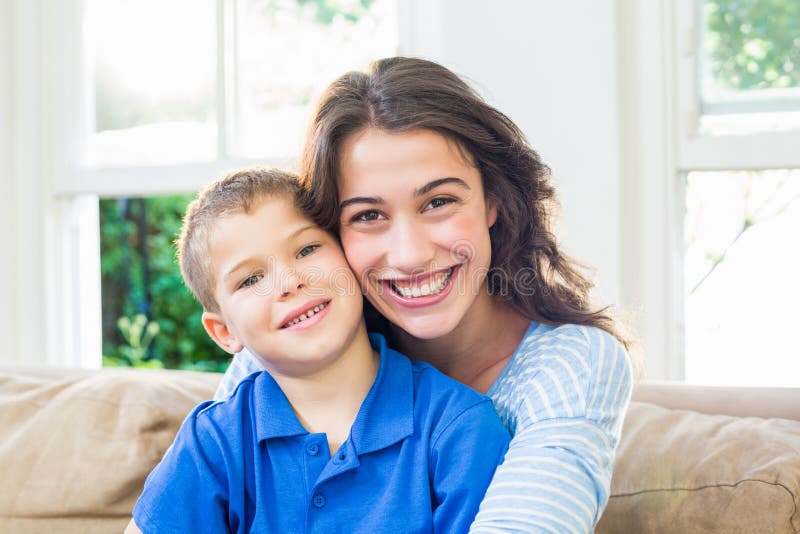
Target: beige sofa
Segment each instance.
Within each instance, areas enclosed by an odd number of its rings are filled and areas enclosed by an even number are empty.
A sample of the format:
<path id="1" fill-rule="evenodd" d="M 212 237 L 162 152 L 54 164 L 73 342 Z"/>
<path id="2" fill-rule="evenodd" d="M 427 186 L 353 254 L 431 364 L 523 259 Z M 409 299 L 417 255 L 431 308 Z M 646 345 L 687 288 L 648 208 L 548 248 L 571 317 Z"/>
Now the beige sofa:
<path id="1" fill-rule="evenodd" d="M 106 370 L 100 371 L 0 369 L 0 533 L 59 532 L 91 533 L 122 532 L 145 477 L 169 445 L 182 419 L 196 403 L 211 396 L 220 375 L 172 371 Z M 800 532 L 800 389 L 755 389 L 701 388 L 673 385 L 639 385 L 635 391 L 617 457 L 610 502 L 597 528 L 597 533 Z"/>

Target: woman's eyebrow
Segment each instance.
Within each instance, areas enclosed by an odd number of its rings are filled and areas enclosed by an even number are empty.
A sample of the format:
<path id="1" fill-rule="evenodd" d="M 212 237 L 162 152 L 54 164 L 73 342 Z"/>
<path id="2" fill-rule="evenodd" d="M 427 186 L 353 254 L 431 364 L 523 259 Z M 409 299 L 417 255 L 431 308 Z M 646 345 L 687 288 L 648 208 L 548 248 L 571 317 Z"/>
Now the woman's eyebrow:
<path id="1" fill-rule="evenodd" d="M 423 196 L 439 186 L 450 183 L 457 185 L 470 191 L 469 185 L 462 179 L 455 177 L 447 177 L 433 180 L 413 192 L 415 197 Z"/>
<path id="2" fill-rule="evenodd" d="M 450 183 L 454 184 L 468 190 L 471 189 L 465 181 L 456 177 L 447 177 L 438 179 L 431 181 L 419 188 L 414 190 L 413 195 L 416 197 L 423 196 L 439 186 Z M 341 202 L 339 208 L 341 210 L 351 205 L 360 203 L 369 204 L 385 204 L 383 197 L 352 197 Z"/>
<path id="3" fill-rule="evenodd" d="M 353 197 L 348 199 L 341 202 L 339 208 L 341 210 L 350 205 L 355 204 L 363 203 L 368 204 L 383 204 L 386 202 L 380 197 Z"/>

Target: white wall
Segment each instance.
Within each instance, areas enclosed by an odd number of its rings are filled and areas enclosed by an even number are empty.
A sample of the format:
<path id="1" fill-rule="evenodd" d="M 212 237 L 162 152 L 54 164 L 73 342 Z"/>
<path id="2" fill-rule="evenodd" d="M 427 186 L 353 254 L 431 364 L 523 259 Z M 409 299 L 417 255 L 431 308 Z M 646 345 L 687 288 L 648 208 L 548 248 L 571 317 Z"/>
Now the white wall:
<path id="1" fill-rule="evenodd" d="M 0 253 L 3 258 L 0 262 L 0 340 L 3 340 L 3 348 L 0 352 L 0 359 L 6 360 L 8 356 L 19 354 L 19 339 L 17 335 L 19 324 L 16 306 L 16 288 L 19 284 L 19 278 L 17 274 L 16 235 L 13 224 L 15 217 L 16 205 L 14 201 L 15 191 L 11 177 L 13 172 L 12 149 L 12 66 L 13 58 L 11 42 L 12 24 L 11 2 L 0 2 Z"/>
<path id="2" fill-rule="evenodd" d="M 46 88 L 43 58 L 42 3 L 37 0 L 24 1 L 5 1 L 0 4 L 3 44 L 0 48 L 0 88 L 0 109 L 4 113 L 0 125 L 0 226 L 0 248 L 5 256 L 0 264 L 0 337 L 3 341 L 0 362 L 38 366 L 47 362 L 49 354 L 59 349 L 58 343 L 48 346 L 52 340 L 49 316 L 57 312 L 47 305 L 56 288 L 53 280 L 58 274 L 48 266 L 52 259 L 48 254 L 48 231 L 55 218 L 45 176 L 46 163 L 44 156 L 44 125 L 43 94 Z M 66 322 L 63 312 L 56 322 Z"/>
<path id="3" fill-rule="evenodd" d="M 550 167 L 562 205 L 558 234 L 566 250 L 577 259 L 596 268 L 599 299 L 618 304 L 621 291 L 621 210 L 617 67 L 616 62 L 615 3 L 611 0 L 572 0 L 564 3 L 547 0 L 497 0 L 490 3 L 479 0 L 442 0 L 428 3 L 418 2 L 416 9 L 432 11 L 428 16 L 416 15 L 419 24 L 436 25 L 440 28 L 438 38 L 418 35 L 407 51 L 439 61 L 470 80 L 491 103 L 512 118 L 525 132 L 531 144 Z"/>

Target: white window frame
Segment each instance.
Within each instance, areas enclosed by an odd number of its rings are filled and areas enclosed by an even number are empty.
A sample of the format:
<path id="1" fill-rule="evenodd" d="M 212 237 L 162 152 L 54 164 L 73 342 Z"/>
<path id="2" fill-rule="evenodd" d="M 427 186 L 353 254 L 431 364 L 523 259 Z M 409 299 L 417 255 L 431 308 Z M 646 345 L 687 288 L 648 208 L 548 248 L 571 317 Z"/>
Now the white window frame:
<path id="1" fill-rule="evenodd" d="M 702 22 L 692 0 L 681 0 L 674 3 L 675 39 L 677 47 L 676 63 L 677 115 L 677 166 L 680 171 L 737 169 L 746 170 L 762 170 L 780 168 L 800 168 L 800 130 L 773 132 L 762 132 L 745 135 L 710 135 L 698 131 L 699 101 L 697 96 L 698 76 L 698 27 Z"/>

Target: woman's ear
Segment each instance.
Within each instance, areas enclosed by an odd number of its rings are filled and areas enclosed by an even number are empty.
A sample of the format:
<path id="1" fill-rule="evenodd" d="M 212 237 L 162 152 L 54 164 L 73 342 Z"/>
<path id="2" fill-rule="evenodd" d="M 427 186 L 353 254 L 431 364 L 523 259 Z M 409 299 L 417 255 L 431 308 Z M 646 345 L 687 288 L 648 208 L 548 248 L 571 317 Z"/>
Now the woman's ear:
<path id="1" fill-rule="evenodd" d="M 207 333 L 219 347 L 229 353 L 234 354 L 242 350 L 244 346 L 231 331 L 220 313 L 204 311 L 202 315 L 202 323 Z"/>
<path id="2" fill-rule="evenodd" d="M 487 228 L 491 228 L 495 223 L 497 219 L 497 206 L 495 202 L 491 200 L 487 199 L 486 206 Z"/>

